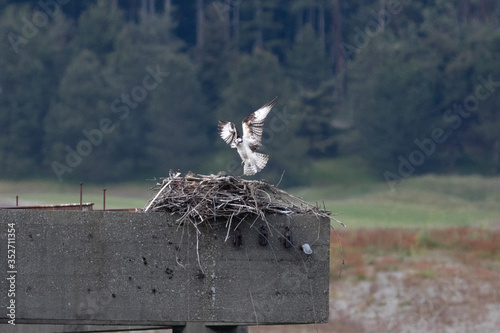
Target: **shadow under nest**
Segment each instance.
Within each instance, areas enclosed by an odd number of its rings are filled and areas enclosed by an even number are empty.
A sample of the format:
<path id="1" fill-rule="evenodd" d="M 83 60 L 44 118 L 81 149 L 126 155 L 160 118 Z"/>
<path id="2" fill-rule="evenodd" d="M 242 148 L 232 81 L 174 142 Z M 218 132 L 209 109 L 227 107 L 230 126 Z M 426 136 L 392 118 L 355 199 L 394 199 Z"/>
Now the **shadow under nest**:
<path id="1" fill-rule="evenodd" d="M 331 216 L 331 212 L 321 208 L 263 181 L 247 180 L 221 173 L 214 175 L 201 175 L 189 173 L 185 176 L 171 172 L 168 178 L 163 178 L 161 183 L 157 183 L 152 189 L 159 191 L 145 206 L 144 211 L 157 211 L 175 213 L 182 215 L 177 222 L 182 222 L 187 219 L 193 223 L 196 227 L 202 223 L 211 221 L 221 217 L 231 220 L 236 217 L 242 220 L 249 216 L 253 216 L 265 220 L 265 214 L 277 214 L 286 215 L 301 214 L 314 215 L 318 217 L 326 217 L 339 223 L 344 226 L 344 224 Z"/>

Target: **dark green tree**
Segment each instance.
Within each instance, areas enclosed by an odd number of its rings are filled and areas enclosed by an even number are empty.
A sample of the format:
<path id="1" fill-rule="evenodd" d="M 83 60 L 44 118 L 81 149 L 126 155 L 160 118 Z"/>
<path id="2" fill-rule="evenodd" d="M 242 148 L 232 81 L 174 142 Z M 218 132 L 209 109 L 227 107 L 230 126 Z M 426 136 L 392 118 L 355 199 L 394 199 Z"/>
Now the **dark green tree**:
<path id="1" fill-rule="evenodd" d="M 181 55 L 172 55 L 165 60 L 165 70 L 168 71 L 168 75 L 153 93 L 151 105 L 146 116 L 150 124 L 150 129 L 146 134 L 148 160 L 152 163 L 151 168 L 154 172 L 159 172 L 158 176 L 166 176 L 169 170 L 179 170 L 184 173 L 190 171 L 201 173 L 206 171 L 206 165 L 212 149 L 208 135 L 209 126 L 213 119 L 208 114 L 197 76 L 196 68 L 190 59 Z"/>
<path id="2" fill-rule="evenodd" d="M 429 51 L 425 49 L 418 49 L 417 38 L 404 41 L 395 41 L 389 36 L 384 36 L 357 56 L 355 61 L 351 62 L 349 67 L 350 79 L 348 86 L 353 102 L 356 126 L 358 132 L 362 155 L 381 173 L 389 171 L 397 174 L 400 158 L 407 159 L 410 153 L 416 149 L 415 140 L 422 140 L 430 135 L 433 126 L 439 126 L 441 117 L 437 103 L 440 73 L 437 65 L 438 57 L 426 53 L 424 60 L 417 56 Z M 427 159 L 425 164 L 419 165 L 419 172 L 431 169 L 435 164 L 440 154 L 435 154 Z"/>
<path id="3" fill-rule="evenodd" d="M 84 49 L 69 65 L 64 76 L 61 81 L 57 94 L 45 119 L 45 161 L 47 166 L 52 169 L 59 180 L 74 178 L 84 181 L 99 181 L 117 179 L 130 171 L 130 166 L 121 165 L 121 157 L 117 154 L 113 143 L 116 126 L 110 116 L 110 102 L 115 96 L 119 96 L 118 92 L 113 90 L 103 72 L 103 65 L 94 53 Z M 114 163 L 109 163 L 111 159 Z"/>
<path id="4" fill-rule="evenodd" d="M 293 46 L 287 55 L 286 67 L 288 74 L 292 80 L 294 92 L 294 102 L 301 115 L 301 124 L 298 131 L 299 135 L 307 139 L 308 143 L 308 153 L 312 156 L 331 156 L 335 151 L 335 130 L 333 126 L 334 117 L 336 113 L 333 95 L 334 87 L 334 82 L 327 57 L 314 31 L 310 25 L 306 25 L 298 35 Z"/>
<path id="5" fill-rule="evenodd" d="M 59 79 L 58 61 L 64 64 L 64 56 L 54 55 L 56 51 L 60 50 L 61 42 L 59 38 L 61 34 L 58 29 L 67 26 L 66 22 L 60 13 L 56 13 L 53 22 L 49 21 L 48 17 L 31 10 L 25 6 L 19 6 L 11 5 L 4 10 L 0 19 L 0 78 L 0 154 L 0 174 L 4 177 L 38 176 L 41 172 L 41 166 L 44 154 L 43 145 L 44 135 L 43 120 L 49 108 L 50 100 Z"/>
<path id="6" fill-rule="evenodd" d="M 175 25 L 169 12 L 153 15 L 142 15 L 138 23 L 129 23 L 119 36 L 115 44 L 116 51 L 109 55 L 108 70 L 121 90 L 134 90 L 136 86 L 144 86 L 147 96 L 130 107 L 125 119 L 121 121 L 119 130 L 121 143 L 126 155 L 140 163 L 141 174 L 147 173 L 147 177 L 166 176 L 171 168 L 175 170 L 201 172 L 205 170 L 206 159 L 209 149 L 206 123 L 208 115 L 204 96 L 201 92 L 201 85 L 198 79 L 198 70 L 191 59 L 180 51 L 183 45 L 171 32 Z M 147 79 L 144 85 L 145 77 L 153 72 L 157 74 Z M 118 106 L 125 110 L 123 105 Z"/>
<path id="7" fill-rule="evenodd" d="M 78 25 L 76 31 L 75 43 L 78 50 L 88 49 L 95 53 L 99 57 L 104 55 L 113 51 L 116 37 L 120 32 L 124 24 L 123 12 L 116 6 L 116 3 L 112 1 L 98 0 L 97 3 L 91 6 L 87 10 L 83 12 L 78 21 Z"/>
<path id="8" fill-rule="evenodd" d="M 478 87 L 498 72 L 495 52 L 498 36 L 485 31 L 495 31 L 494 26 L 498 26 L 498 22 L 492 22 L 490 28 L 481 22 L 481 17 L 470 16 L 468 21 L 464 19 L 460 7 L 448 0 L 434 1 L 432 6 L 424 6 L 423 2 L 412 3 L 400 14 L 414 19 L 404 23 L 398 22 L 398 29 L 386 31 L 357 53 L 349 68 L 349 93 L 356 116 L 356 129 L 363 154 L 381 174 L 386 170 L 400 176 L 410 175 L 414 173 L 470 170 L 498 172 L 498 137 L 494 129 L 498 124 L 498 113 L 492 105 L 498 101 L 490 91 L 484 100 L 476 96 Z"/>
<path id="9" fill-rule="evenodd" d="M 240 10 L 239 17 L 239 36 L 238 40 L 240 49 L 246 52 L 251 52 L 255 49 L 263 49 L 277 55 L 278 57 L 283 58 L 288 42 L 286 33 L 288 32 L 286 25 L 286 9 L 281 0 L 253 0 L 251 1 L 241 1 L 239 9 Z"/>
<path id="10" fill-rule="evenodd" d="M 171 68 L 169 67 L 170 59 L 178 53 L 183 44 L 172 35 L 171 31 L 175 25 L 172 21 L 169 11 L 162 14 L 153 15 L 141 14 L 139 22 L 129 22 L 120 33 L 115 41 L 114 52 L 107 55 L 106 77 L 112 79 L 112 85 L 120 93 L 111 101 L 110 110 L 117 119 L 116 144 L 119 155 L 131 165 L 133 172 L 128 176 L 134 178 L 141 177 L 146 178 L 151 176 L 153 165 L 157 165 L 155 156 L 150 155 L 150 139 L 157 135 L 162 136 L 163 132 L 158 127 L 155 119 L 150 115 L 155 112 L 152 104 L 155 94 L 162 90 L 167 83 Z"/>
<path id="11" fill-rule="evenodd" d="M 199 76 L 202 86 L 204 95 L 206 95 L 210 108 L 216 108 L 220 101 L 222 89 L 228 82 L 228 75 L 229 70 L 236 60 L 237 52 L 233 46 L 229 36 L 229 12 L 231 8 L 227 5 L 221 5 L 217 3 L 212 3 L 206 6 L 204 21 L 204 41 L 202 46 L 196 50 L 197 54 L 197 61 L 200 65 Z"/>
<path id="12" fill-rule="evenodd" d="M 461 103 L 464 109 L 461 117 L 456 119 L 461 121 L 460 126 L 468 130 L 461 135 L 461 143 L 460 147 L 463 154 L 459 162 L 463 162 L 466 172 L 477 171 L 490 175 L 500 173 L 500 111 L 498 107 L 500 100 L 500 34 L 492 23 L 480 26 L 473 24 L 467 26 L 467 30 L 463 45 L 463 55 L 455 61 L 454 71 L 455 77 L 461 74 L 468 77 L 469 85 L 467 93 L 463 95 Z"/>

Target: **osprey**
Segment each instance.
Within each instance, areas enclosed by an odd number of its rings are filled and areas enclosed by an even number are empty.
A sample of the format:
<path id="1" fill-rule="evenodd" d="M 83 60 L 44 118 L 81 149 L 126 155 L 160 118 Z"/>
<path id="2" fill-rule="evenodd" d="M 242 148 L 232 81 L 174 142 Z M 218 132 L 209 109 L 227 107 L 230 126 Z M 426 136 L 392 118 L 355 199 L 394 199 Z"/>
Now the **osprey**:
<path id="1" fill-rule="evenodd" d="M 266 166 L 269 156 L 255 151 L 262 145 L 261 140 L 263 129 L 263 124 L 266 117 L 271 110 L 276 99 L 276 98 L 245 118 L 242 123 L 243 133 L 241 137 L 233 122 L 219 121 L 220 137 L 228 144 L 230 144 L 231 148 L 236 148 L 242 160 L 245 175 L 253 175 L 260 171 Z"/>

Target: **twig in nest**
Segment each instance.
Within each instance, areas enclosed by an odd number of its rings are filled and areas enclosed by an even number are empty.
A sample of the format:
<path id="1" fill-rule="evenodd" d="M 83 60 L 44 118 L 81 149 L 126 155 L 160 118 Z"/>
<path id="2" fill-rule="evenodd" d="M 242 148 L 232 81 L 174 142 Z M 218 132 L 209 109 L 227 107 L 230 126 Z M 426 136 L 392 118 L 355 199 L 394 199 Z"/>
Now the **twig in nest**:
<path id="1" fill-rule="evenodd" d="M 253 180 L 246 180 L 224 174 L 210 175 L 197 175 L 190 173 L 183 178 L 180 173 L 171 174 L 154 188 L 160 190 L 146 206 L 145 211 L 163 211 L 180 214 L 179 223 L 188 218 L 196 227 L 201 223 L 221 217 L 231 220 L 234 216 L 253 215 L 264 218 L 266 214 L 280 214 L 284 215 L 301 214 L 312 214 L 318 217 L 327 217 L 345 226 L 342 222 L 332 217 L 330 211 L 322 209 L 265 182 Z"/>
<path id="2" fill-rule="evenodd" d="M 145 208 L 144 211 L 146 211 L 150 208 L 152 204 L 158 197 L 163 191 L 171 182 L 173 180 L 170 180 L 163 186 L 157 194 L 149 203 Z M 174 175 L 173 178 L 180 176 L 180 173 L 178 173 Z"/>

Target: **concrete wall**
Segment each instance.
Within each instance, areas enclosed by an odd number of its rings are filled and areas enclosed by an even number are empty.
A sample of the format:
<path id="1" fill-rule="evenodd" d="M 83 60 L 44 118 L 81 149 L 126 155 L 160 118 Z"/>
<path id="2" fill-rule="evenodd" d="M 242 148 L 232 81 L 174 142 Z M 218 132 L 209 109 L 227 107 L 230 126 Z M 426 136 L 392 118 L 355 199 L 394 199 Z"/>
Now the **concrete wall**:
<path id="1" fill-rule="evenodd" d="M 257 325 L 287 323 L 319 323 L 328 321 L 329 257 L 329 220 L 308 216 L 267 216 L 267 222 L 250 218 L 242 222 L 235 218 L 227 241 L 226 221 L 210 221 L 199 226 L 199 234 L 190 222 L 179 225 L 176 221 L 180 216 L 161 213 L 96 212 L 11 210 L 0 210 L 0 268 L 0 323 L 9 321 L 7 308 L 11 299 L 15 299 L 15 324 L 25 323 L 77 325 L 111 325 L 158 326 L 183 325 L 187 322 L 203 322 L 209 325 Z M 15 230 L 15 281 L 15 298 L 8 296 L 11 283 L 7 259 L 8 230 L 13 222 Z M 268 245 L 259 245 L 259 232 L 263 226 L 269 229 Z M 293 232 L 294 247 L 284 247 L 284 235 L 287 227 Z M 233 241 L 237 237 L 233 229 L 239 223 L 242 245 L 236 248 Z M 309 256 L 300 250 L 300 244 L 308 242 L 314 252 Z"/>

